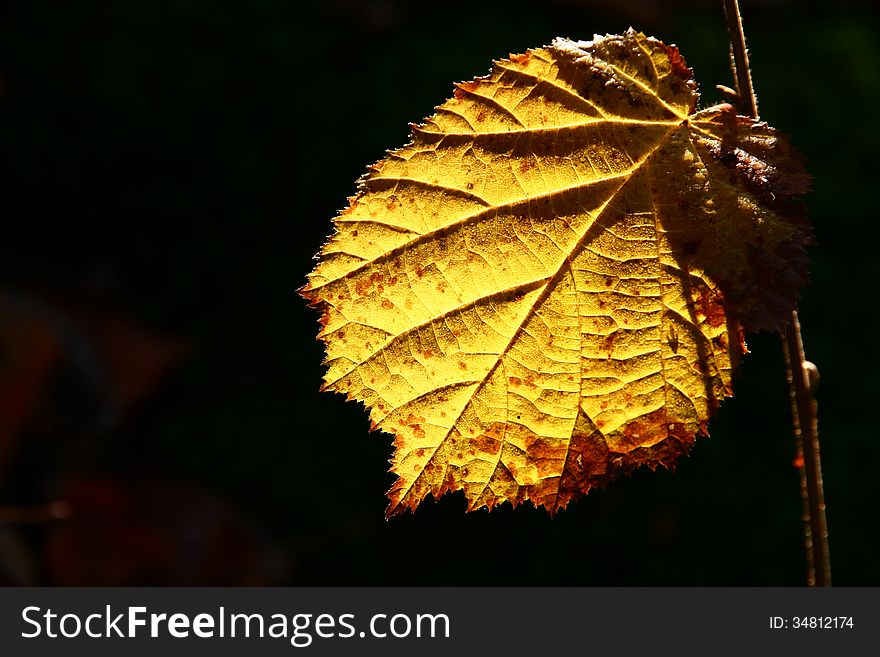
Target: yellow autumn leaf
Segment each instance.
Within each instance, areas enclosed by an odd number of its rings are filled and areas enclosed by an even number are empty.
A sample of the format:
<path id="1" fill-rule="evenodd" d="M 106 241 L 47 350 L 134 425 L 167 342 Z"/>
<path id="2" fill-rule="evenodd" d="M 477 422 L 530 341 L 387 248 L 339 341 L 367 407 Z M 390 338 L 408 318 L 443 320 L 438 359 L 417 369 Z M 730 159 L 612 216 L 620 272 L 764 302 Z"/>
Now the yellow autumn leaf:
<path id="1" fill-rule="evenodd" d="M 792 197 L 807 190 L 809 179 L 785 140 L 765 124 L 740 116 L 727 104 L 696 111 L 698 97 L 690 70 L 676 49 L 633 31 L 582 43 L 557 38 L 552 45 L 496 62 L 489 76 L 456 85 L 455 95 L 412 131 L 412 142 L 369 169 L 348 207 L 335 219 L 335 231 L 301 293 L 321 310 L 327 369 L 324 387 L 365 403 L 374 426 L 395 436 L 389 514 L 417 506 L 426 496 L 462 489 L 471 508 L 529 500 L 554 512 L 576 497 L 639 465 L 669 466 L 693 444 L 722 398 L 731 394 L 731 374 L 744 350 L 743 329 L 777 328 L 793 305 L 806 273 L 804 247 L 810 233 Z"/>

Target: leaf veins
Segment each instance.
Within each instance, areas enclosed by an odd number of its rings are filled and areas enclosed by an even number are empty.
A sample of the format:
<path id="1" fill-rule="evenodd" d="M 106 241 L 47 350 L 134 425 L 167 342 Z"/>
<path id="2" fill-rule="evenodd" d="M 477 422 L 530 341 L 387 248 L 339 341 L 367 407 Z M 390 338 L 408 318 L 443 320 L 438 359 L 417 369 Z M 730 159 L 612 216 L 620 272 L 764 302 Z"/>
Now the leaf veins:
<path id="1" fill-rule="evenodd" d="M 427 496 L 463 489 L 470 509 L 529 500 L 553 513 L 581 494 L 641 465 L 671 467 L 691 446 L 722 399 L 731 394 L 731 375 L 745 349 L 743 330 L 779 329 L 807 275 L 804 248 L 811 234 L 794 197 L 808 190 L 809 178 L 787 141 L 768 125 L 739 115 L 727 104 L 696 111 L 698 96 L 691 72 L 678 50 L 632 30 L 582 43 L 557 38 L 552 45 L 496 62 L 489 76 L 456 85 L 455 94 L 412 132 L 412 142 L 369 169 L 348 207 L 335 219 L 335 230 L 301 293 L 320 310 L 327 369 L 324 387 L 365 403 L 375 427 L 395 436 L 389 515 L 415 507 Z"/>

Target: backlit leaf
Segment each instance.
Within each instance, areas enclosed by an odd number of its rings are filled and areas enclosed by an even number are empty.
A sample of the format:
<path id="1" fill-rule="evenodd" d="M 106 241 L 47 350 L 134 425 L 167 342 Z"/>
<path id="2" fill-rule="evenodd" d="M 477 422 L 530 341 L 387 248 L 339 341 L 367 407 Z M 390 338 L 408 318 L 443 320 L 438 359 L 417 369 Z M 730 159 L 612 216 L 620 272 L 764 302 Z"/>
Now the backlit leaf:
<path id="1" fill-rule="evenodd" d="M 579 495 L 641 465 L 670 467 L 706 430 L 710 416 L 731 389 L 731 375 L 745 349 L 743 330 L 780 328 L 806 276 L 805 246 L 810 232 L 793 197 L 806 191 L 810 180 L 786 141 L 768 125 L 737 115 L 729 104 L 696 111 L 698 96 L 692 74 L 677 49 L 632 31 L 583 43 L 558 39 L 550 46 L 496 62 L 489 76 L 456 85 L 455 94 L 422 125 L 412 127 L 412 142 L 369 169 L 348 207 L 335 219 L 335 230 L 301 293 L 322 311 L 322 338 L 327 348 L 325 387 L 366 403 L 375 427 L 396 436 L 389 515 L 415 506 L 428 495 L 463 489 L 471 508 L 529 500 L 554 512 Z"/>

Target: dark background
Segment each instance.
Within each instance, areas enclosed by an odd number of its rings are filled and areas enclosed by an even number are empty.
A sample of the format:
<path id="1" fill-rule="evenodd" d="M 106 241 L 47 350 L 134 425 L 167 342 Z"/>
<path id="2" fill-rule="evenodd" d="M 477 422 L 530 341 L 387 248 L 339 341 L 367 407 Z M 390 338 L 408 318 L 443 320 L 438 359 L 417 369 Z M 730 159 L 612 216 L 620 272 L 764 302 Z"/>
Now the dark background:
<path id="1" fill-rule="evenodd" d="M 634 27 L 679 46 L 701 82 L 703 107 L 721 99 L 715 83 L 732 84 L 721 1 L 396 2 L 391 0 L 258 1 L 240 2 L 129 0 L 122 2 L 18 0 L 0 10 L 0 579 L 15 584 L 417 584 L 800 585 L 805 581 L 798 481 L 780 342 L 774 335 L 754 334 L 732 398 L 675 473 L 642 471 L 574 504 L 554 519 L 531 507 L 466 514 L 460 493 L 423 504 L 419 512 L 384 521 L 390 437 L 370 433 L 363 408 L 318 390 L 321 374 L 317 316 L 295 293 L 364 168 L 407 140 L 407 123 L 420 120 L 452 93 L 452 83 L 486 73 L 492 59 L 548 43 L 556 35 L 584 38 Z M 811 278 L 800 305 L 807 352 L 821 369 L 820 418 L 835 584 L 878 584 L 878 474 L 876 317 L 878 273 L 877 154 L 880 149 L 880 20 L 859 4 L 767 1 L 742 4 L 762 117 L 789 134 L 810 160 L 815 192 L 807 199 L 817 236 Z"/>

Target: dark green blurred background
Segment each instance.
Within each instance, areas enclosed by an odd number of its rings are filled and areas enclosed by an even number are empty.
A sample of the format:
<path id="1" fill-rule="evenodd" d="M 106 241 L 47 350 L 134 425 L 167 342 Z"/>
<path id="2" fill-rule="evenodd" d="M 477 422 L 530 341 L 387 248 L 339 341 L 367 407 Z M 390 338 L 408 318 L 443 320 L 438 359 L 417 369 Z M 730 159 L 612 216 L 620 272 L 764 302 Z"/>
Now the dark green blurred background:
<path id="1" fill-rule="evenodd" d="M 407 123 L 421 120 L 452 92 L 452 83 L 486 73 L 492 59 L 547 43 L 556 35 L 580 38 L 634 27 L 680 47 L 701 85 L 704 106 L 720 100 L 715 83 L 732 86 L 721 1 L 415 2 L 371 0 L 211 2 L 207 0 L 17 1 L 0 9 L 1 317 L 11 328 L 0 331 L 0 424 L 0 578 L 7 583 L 86 584 L 408 584 L 801 585 L 805 580 L 797 476 L 780 342 L 774 335 L 749 336 L 750 354 L 711 431 L 674 473 L 642 471 L 576 503 L 553 520 L 531 507 L 466 514 L 460 493 L 385 522 L 390 437 L 369 433 L 366 412 L 341 397 L 317 392 L 321 376 L 317 315 L 295 294 L 358 177 L 389 148 L 407 142 Z M 802 293 L 801 314 L 808 355 L 821 369 L 820 420 L 835 584 L 880 584 L 877 546 L 878 459 L 876 318 L 878 273 L 877 159 L 880 152 L 880 22 L 865 4 L 745 0 L 743 6 L 762 118 L 790 134 L 809 159 L 816 191 L 807 199 L 817 235 L 810 286 Z"/>

